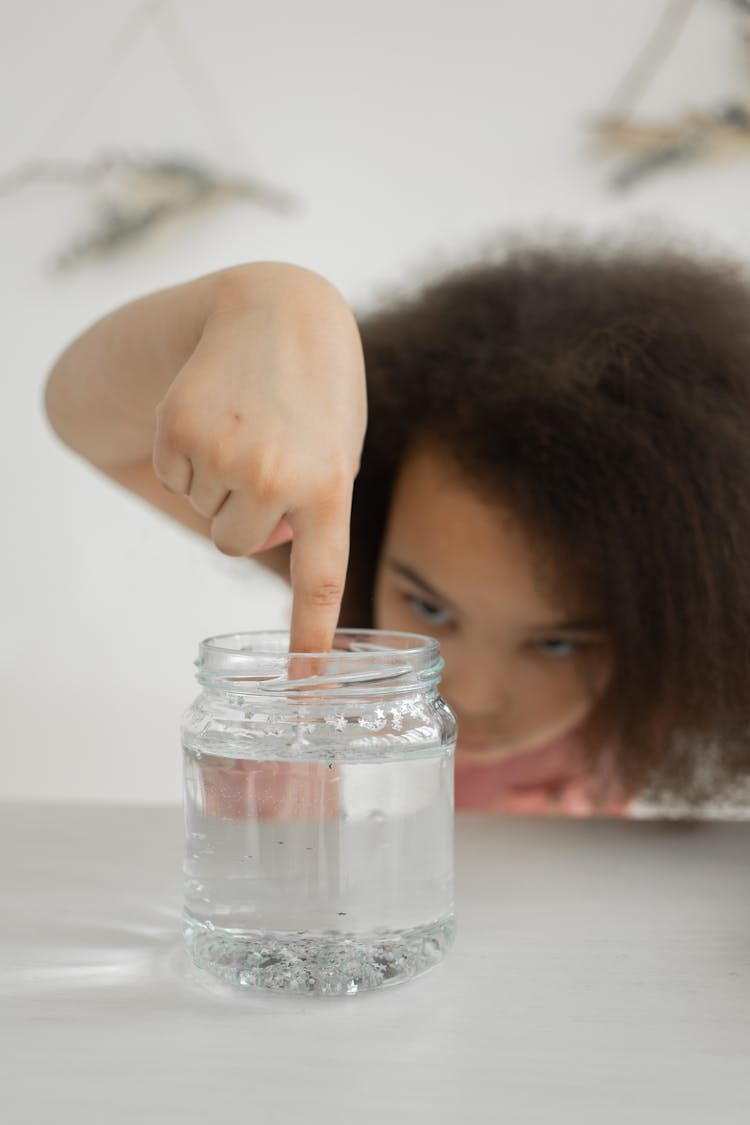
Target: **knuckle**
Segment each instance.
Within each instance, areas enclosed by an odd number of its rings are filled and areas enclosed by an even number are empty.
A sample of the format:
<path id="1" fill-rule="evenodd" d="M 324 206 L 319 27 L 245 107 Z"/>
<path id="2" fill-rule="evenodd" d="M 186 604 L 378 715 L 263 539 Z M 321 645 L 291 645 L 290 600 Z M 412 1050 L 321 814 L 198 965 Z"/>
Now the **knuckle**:
<path id="1" fill-rule="evenodd" d="M 321 530 L 338 529 L 348 524 L 347 503 L 348 494 L 328 492 L 319 498 L 316 514 Z"/>
<path id="2" fill-rule="evenodd" d="M 307 594 L 308 601 L 314 606 L 320 608 L 331 608 L 337 606 L 343 595 L 343 584 L 340 580 L 333 578 L 326 578 L 313 583 Z"/>
<path id="3" fill-rule="evenodd" d="M 282 490 L 280 482 L 276 478 L 259 475 L 253 479 L 252 486 L 252 490 L 256 496 L 259 503 L 264 507 L 271 507 L 277 505 L 281 498 Z"/>
<path id="4" fill-rule="evenodd" d="M 214 477 L 218 479 L 223 480 L 230 468 L 226 446 L 219 440 L 213 440 L 205 451 L 204 460 L 207 471 Z"/>
<path id="5" fill-rule="evenodd" d="M 263 506 L 272 506 L 278 504 L 282 499 L 286 490 L 285 477 L 282 461 L 279 454 L 269 451 L 264 451 L 262 455 L 257 456 L 247 468 L 245 484 L 247 488 Z"/>
<path id="6" fill-rule="evenodd" d="M 333 500 L 340 500 L 346 497 L 351 491 L 352 487 L 352 474 L 348 471 L 346 467 L 342 466 L 331 471 L 328 476 L 326 483 L 325 490 L 328 496 Z"/>
<path id="7" fill-rule="evenodd" d="M 352 474 L 343 467 L 337 468 L 327 473 L 318 486 L 316 499 L 319 516 L 338 515 L 351 497 L 353 482 Z"/>
<path id="8" fill-rule="evenodd" d="M 192 419 L 186 410 L 179 408 L 164 409 L 157 415 L 159 434 L 168 446 L 175 448 L 184 448 L 191 444 L 193 437 L 193 426 Z"/>
<path id="9" fill-rule="evenodd" d="M 157 479 L 166 490 L 175 494 L 179 494 L 184 473 L 180 473 L 173 457 L 168 456 L 164 450 L 155 450 L 152 457 L 152 468 Z"/>

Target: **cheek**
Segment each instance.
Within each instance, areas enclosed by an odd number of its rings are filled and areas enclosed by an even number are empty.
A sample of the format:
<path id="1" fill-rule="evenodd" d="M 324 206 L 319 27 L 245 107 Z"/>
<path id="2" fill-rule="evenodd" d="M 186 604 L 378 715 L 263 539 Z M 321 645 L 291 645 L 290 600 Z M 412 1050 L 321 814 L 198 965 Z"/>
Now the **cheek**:
<path id="1" fill-rule="evenodd" d="M 534 698 L 541 710 L 565 709 L 569 707 L 575 708 L 582 703 L 589 701 L 589 694 L 584 688 L 579 670 L 575 668 L 572 661 L 557 663 L 540 659 L 528 676 L 525 686 L 527 700 L 533 705 Z"/>
<path id="2" fill-rule="evenodd" d="M 593 701 L 599 700 L 607 690 L 612 680 L 614 668 L 614 657 L 610 643 L 606 642 L 599 646 L 596 646 L 588 653 L 582 657 L 577 666 L 579 679 L 583 689 Z"/>
<path id="3" fill-rule="evenodd" d="M 610 663 L 599 658 L 587 657 L 557 662 L 538 657 L 532 656 L 518 667 L 515 701 L 518 710 L 530 720 L 534 717 L 565 720 L 566 716 L 573 720 L 583 717 L 594 705 L 606 689 L 611 675 Z"/>

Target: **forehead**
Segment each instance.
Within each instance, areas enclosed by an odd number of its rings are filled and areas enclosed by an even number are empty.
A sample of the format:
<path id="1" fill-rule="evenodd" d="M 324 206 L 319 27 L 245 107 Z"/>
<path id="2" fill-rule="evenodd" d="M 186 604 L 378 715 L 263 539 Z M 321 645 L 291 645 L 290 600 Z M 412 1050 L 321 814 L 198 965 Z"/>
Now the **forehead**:
<path id="1" fill-rule="evenodd" d="M 529 618 L 546 618 L 564 609 L 558 583 L 554 581 L 549 561 L 524 531 L 506 503 L 488 497 L 473 486 L 450 457 L 436 450 L 420 448 L 408 456 L 399 473 L 392 500 L 384 549 L 386 563 L 393 559 L 416 570 L 430 585 L 461 608 L 484 616 L 498 614 L 505 621 L 516 618 L 527 625 Z"/>

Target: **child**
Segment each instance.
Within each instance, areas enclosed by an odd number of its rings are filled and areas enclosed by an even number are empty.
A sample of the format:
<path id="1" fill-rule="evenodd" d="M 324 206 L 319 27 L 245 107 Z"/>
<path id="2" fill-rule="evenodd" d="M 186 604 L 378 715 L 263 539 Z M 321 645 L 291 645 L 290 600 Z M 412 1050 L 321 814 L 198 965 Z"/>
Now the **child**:
<path id="1" fill-rule="evenodd" d="M 624 815 L 640 793 L 695 802 L 717 795 L 750 770 L 750 289 L 736 268 L 673 250 L 570 245 L 562 241 L 546 246 L 520 245 L 499 261 L 459 270 L 358 324 L 338 292 L 315 273 L 271 262 L 238 266 L 142 299 L 107 316 L 68 347 L 51 372 L 46 393 L 47 414 L 60 437 L 100 469 L 232 555 L 251 555 L 291 577 L 294 594 L 291 643 L 294 651 L 324 651 L 336 624 L 423 632 L 438 637 L 446 663 L 441 691 L 460 719 L 455 778 L 457 808 L 579 815 Z"/>

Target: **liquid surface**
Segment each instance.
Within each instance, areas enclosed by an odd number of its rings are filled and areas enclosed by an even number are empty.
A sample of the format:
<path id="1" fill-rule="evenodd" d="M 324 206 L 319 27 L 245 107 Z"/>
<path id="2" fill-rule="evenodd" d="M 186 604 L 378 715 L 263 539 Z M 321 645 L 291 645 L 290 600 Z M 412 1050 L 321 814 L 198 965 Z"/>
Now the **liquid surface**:
<path id="1" fill-rule="evenodd" d="M 431 753 L 358 762 L 231 758 L 185 750 L 185 804 L 187 848 L 185 862 L 185 939 L 196 964 L 241 987 L 335 994 L 354 992 L 409 979 L 438 963 L 453 941 L 453 762 L 444 748 Z"/>

